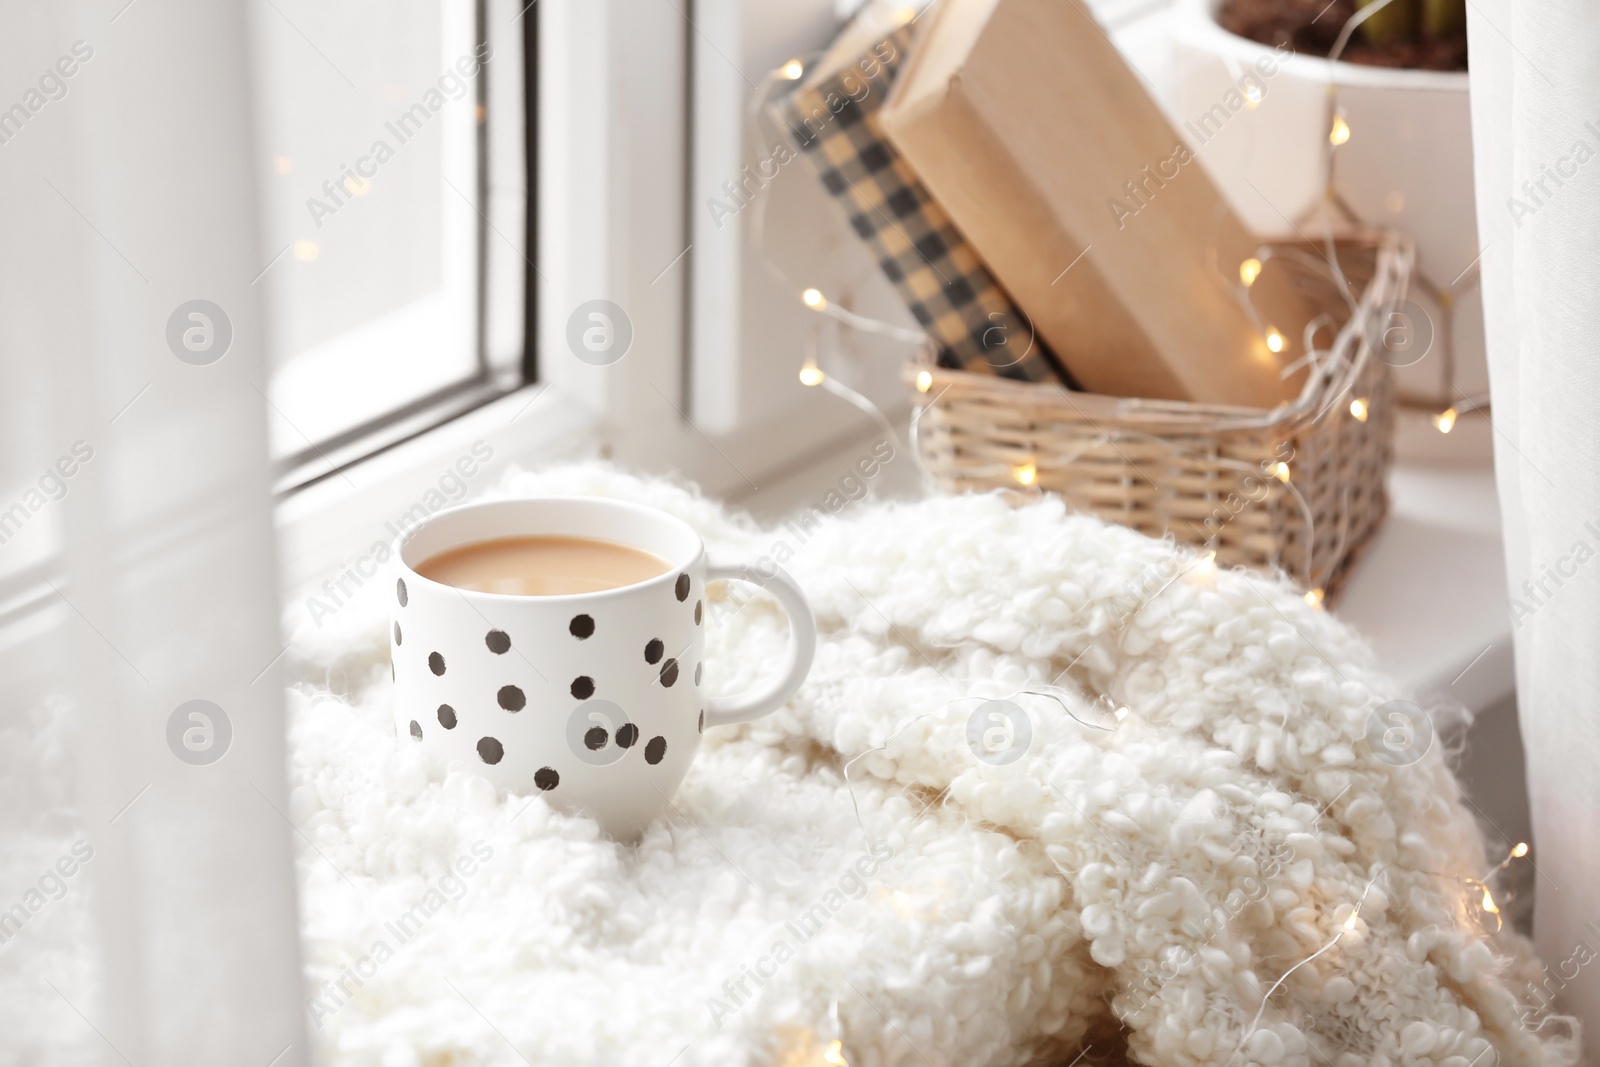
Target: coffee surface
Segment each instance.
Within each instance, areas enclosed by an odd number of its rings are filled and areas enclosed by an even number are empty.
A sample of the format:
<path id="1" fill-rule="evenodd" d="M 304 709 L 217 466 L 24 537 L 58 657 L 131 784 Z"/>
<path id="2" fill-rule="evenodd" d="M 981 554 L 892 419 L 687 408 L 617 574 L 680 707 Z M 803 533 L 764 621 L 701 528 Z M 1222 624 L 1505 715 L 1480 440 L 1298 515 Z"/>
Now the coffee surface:
<path id="1" fill-rule="evenodd" d="M 668 572 L 668 562 L 646 551 L 610 542 L 586 538 L 557 536 L 526 536 L 482 541 L 445 551 L 422 562 L 415 569 L 422 576 L 441 583 L 473 591 L 526 596 L 568 595 L 602 591 L 642 582 Z"/>

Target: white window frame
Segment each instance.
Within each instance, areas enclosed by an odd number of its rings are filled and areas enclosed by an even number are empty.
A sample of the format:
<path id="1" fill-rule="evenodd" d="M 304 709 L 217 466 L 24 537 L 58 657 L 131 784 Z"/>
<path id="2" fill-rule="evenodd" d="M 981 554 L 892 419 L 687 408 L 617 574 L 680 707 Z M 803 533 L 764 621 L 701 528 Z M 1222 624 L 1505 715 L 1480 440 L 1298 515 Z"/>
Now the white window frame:
<path id="1" fill-rule="evenodd" d="M 272 451 L 285 472 L 280 485 L 297 485 L 370 450 L 401 413 L 482 398 L 507 386 L 504 354 L 479 340 L 480 262 L 478 247 L 483 221 L 455 190 L 475 190 L 479 181 L 478 80 L 471 80 L 466 94 L 448 100 L 424 131 L 440 141 L 441 178 L 435 190 L 440 230 L 439 285 L 307 346 L 276 353 L 270 386 Z M 338 246 L 345 207 L 358 215 L 364 208 L 339 201 L 310 185 L 324 175 L 293 153 L 272 160 L 295 171 L 294 198 L 278 193 L 264 203 L 266 243 L 274 255 L 258 281 L 282 311 L 293 310 L 293 295 L 307 285 L 332 281 L 323 265 L 308 268 L 294 262 L 308 244 L 313 258 Z M 289 56 L 300 57 L 309 49 L 297 32 L 305 12 L 291 7 L 289 15 L 261 8 L 253 24 L 259 67 L 284 78 L 289 57 L 275 54 L 267 42 L 275 37 L 288 40 Z M 476 5 L 444 8 L 440 18 L 435 71 L 454 71 L 462 57 L 475 54 L 483 14 Z M 277 95 L 270 75 L 259 75 L 257 109 L 262 152 L 290 149 L 272 138 L 292 131 L 267 103 Z M 303 193 L 310 191 L 330 212 L 308 228 Z M 362 171 L 373 158 L 350 154 L 348 174 L 384 181 L 383 172 Z M 395 351 L 436 353 L 435 366 L 391 358 Z M 350 148 L 358 142 L 371 126 L 351 131 Z M 480 78 L 493 77 L 494 64 L 484 64 Z M 513 55 L 499 68 L 515 69 L 519 59 Z M 273 174 L 265 186 L 272 189 L 285 178 Z M 311 33 L 322 39 L 328 28 L 312 26 Z M 312 117 L 295 116 L 298 126 Z M 400 135 L 385 130 L 386 141 Z"/>
<path id="2" fill-rule="evenodd" d="M 509 465 L 536 466 L 566 456 L 601 455 L 633 469 L 685 475 L 711 494 L 737 499 L 868 429 L 868 417 L 824 391 L 800 387 L 796 376 L 817 318 L 766 276 L 749 246 L 750 210 L 715 243 L 705 227 L 704 195 L 771 147 L 752 139 L 745 115 L 749 88 L 787 55 L 807 55 L 823 45 L 838 25 L 833 0 L 798 0 L 780 12 L 743 0 L 490 0 L 488 22 L 499 77 L 519 69 L 520 33 L 513 19 L 539 18 L 537 245 L 524 268 L 538 272 L 537 309 L 528 342 L 536 345 L 539 382 L 449 422 L 291 496 L 279 508 L 285 583 L 292 588 L 337 570 L 371 546 L 385 516 L 403 513 L 475 441 L 484 441 L 495 457 L 475 475 L 471 490 L 481 490 Z M 567 346 L 567 318 L 582 302 L 604 298 L 627 310 L 633 341 L 624 358 L 605 367 L 584 363 Z M 824 197 L 807 162 L 795 162 L 782 180 L 812 187 L 808 209 L 839 229 L 852 259 L 845 296 L 860 289 L 875 315 L 903 311 L 883 304 L 884 284 Z M 878 360 L 871 388 L 891 410 L 898 407 L 898 364 L 904 344 L 857 345 Z M 517 256 L 521 226 L 494 222 L 487 238 L 490 256 Z M 507 159 L 500 133 L 490 156 Z M 490 218 L 498 210 L 491 183 Z"/>
<path id="3" fill-rule="evenodd" d="M 784 57 L 821 46 L 836 26 L 832 0 L 797 0 L 780 10 L 748 0 L 585 0 L 541 0 L 540 113 L 541 144 L 539 345 L 541 373 L 553 388 L 568 390 L 601 414 L 612 456 L 644 469 L 682 471 L 717 495 L 742 495 L 762 480 L 864 428 L 862 414 L 821 393 L 800 387 L 795 377 L 816 315 L 800 306 L 799 292 L 774 294 L 749 246 L 750 210 L 719 235 L 709 226 L 705 197 L 769 147 L 753 140 L 744 118 L 749 92 Z M 633 348 L 621 362 L 604 368 L 585 365 L 567 351 L 565 310 L 599 297 L 625 307 L 633 323 Z M 793 392 L 777 413 L 750 417 L 759 390 L 773 387 L 749 372 L 760 359 L 780 364 L 780 386 Z M 785 180 L 817 184 L 806 163 L 795 163 Z"/>

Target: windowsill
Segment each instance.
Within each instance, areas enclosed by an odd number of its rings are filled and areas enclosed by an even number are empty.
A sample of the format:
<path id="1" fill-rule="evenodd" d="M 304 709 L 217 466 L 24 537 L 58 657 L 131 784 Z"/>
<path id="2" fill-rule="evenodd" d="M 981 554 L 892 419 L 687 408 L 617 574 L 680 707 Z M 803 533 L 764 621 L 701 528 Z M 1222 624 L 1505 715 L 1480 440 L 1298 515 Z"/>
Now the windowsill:
<path id="1" fill-rule="evenodd" d="M 759 509 L 757 501 L 782 500 L 783 491 L 769 492 L 767 487 L 799 484 L 829 470 L 836 481 L 847 469 L 827 459 L 838 449 L 850 450 L 869 422 L 859 411 L 830 397 L 807 396 L 808 405 L 726 435 L 706 435 L 689 422 L 662 396 L 651 409 L 635 411 L 622 428 L 608 425 L 576 388 L 557 382 L 523 388 L 466 413 L 287 497 L 276 512 L 280 549 L 280 586 L 291 591 L 338 576 L 381 541 L 391 545 L 400 527 L 399 518 L 421 506 L 428 514 L 485 492 L 511 467 L 527 468 L 605 456 L 632 470 L 694 479 L 705 493 Z M 906 411 L 891 408 L 888 416 L 903 425 Z M 901 465 L 914 482 L 916 467 L 907 458 Z"/>
<path id="2" fill-rule="evenodd" d="M 338 574 L 380 542 L 392 545 L 402 517 L 420 507 L 429 514 L 478 494 L 495 483 L 508 467 L 593 456 L 600 450 L 599 418 L 557 385 L 533 385 L 510 393 L 290 496 L 279 505 L 276 516 L 280 547 L 280 583 L 289 590 Z"/>
<path id="3" fill-rule="evenodd" d="M 1515 694 L 1511 622 L 1507 604 L 1499 509 L 1492 463 L 1483 458 L 1456 463 L 1400 461 L 1390 475 L 1391 513 L 1370 547 L 1357 562 L 1336 612 L 1372 643 L 1383 666 L 1403 684 L 1417 693 L 1447 696 L 1477 714 L 1504 703 Z M 1459 456 L 1488 456 L 1487 443 L 1473 440 L 1493 433 L 1485 420 L 1463 420 L 1449 440 Z"/>

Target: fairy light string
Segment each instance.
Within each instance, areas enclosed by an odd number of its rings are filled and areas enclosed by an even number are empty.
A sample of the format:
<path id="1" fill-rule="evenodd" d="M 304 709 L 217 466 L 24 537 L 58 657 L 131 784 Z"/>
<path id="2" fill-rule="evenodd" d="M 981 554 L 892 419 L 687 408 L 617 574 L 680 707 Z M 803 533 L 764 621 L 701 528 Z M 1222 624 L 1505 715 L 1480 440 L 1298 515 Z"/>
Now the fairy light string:
<path id="1" fill-rule="evenodd" d="M 766 242 L 765 214 L 769 193 L 764 186 L 758 193 L 752 216 L 757 258 L 776 281 L 799 292 L 801 304 L 841 325 L 918 344 L 926 343 L 926 334 L 857 313 L 815 286 L 798 287 L 769 252 Z M 1322 223 L 1326 263 L 1298 249 L 1266 246 L 1238 265 L 1240 305 L 1255 315 L 1248 293 L 1268 262 L 1279 257 L 1297 259 L 1310 269 L 1323 272 L 1336 284 L 1353 312 L 1357 304 L 1338 261 L 1334 227 L 1325 212 L 1312 211 Z M 1348 224 L 1358 227 L 1367 225 L 1339 194 L 1335 180 L 1336 149 L 1349 142 L 1352 131 L 1338 99 L 1337 81 L 1330 78 L 1327 146 L 1324 150 L 1324 202 L 1337 208 Z M 803 385 L 824 387 L 889 428 L 889 420 L 870 399 L 825 372 L 819 364 L 820 331 L 815 331 L 798 376 Z M 1286 377 L 1309 363 L 1313 374 L 1334 372 L 1353 358 L 1352 354 L 1318 347 L 1315 334 L 1333 324 L 1325 313 L 1306 325 L 1303 340 L 1305 355 L 1282 370 Z M 759 131 L 773 87 L 802 78 L 807 61 L 795 57 L 770 73 L 753 99 L 748 115 Z M 1033 455 L 1020 463 L 998 463 L 972 474 L 976 477 L 1006 476 L 1025 490 L 1040 491 L 1041 458 Z M 1268 470 L 1296 499 L 1308 526 L 1307 539 L 1315 538 L 1311 509 L 1292 481 L 1292 468 L 1281 460 Z M 1357 28 L 1392 1 L 1384 0 L 1361 9 L 1348 20 L 1328 60 L 1335 63 Z M 1440 433 L 1449 433 L 1462 413 L 1487 408 L 1487 399 L 1463 399 L 1432 417 Z M 1102 434 L 1072 456 L 1052 460 L 1052 468 L 1068 466 L 1087 449 L 1129 439 L 1129 433 Z M 1321 608 L 1326 593 L 1313 574 L 1305 574 L 1305 601 L 1314 608 Z M 1369 419 L 1371 398 L 1359 395 L 1347 401 L 1350 416 L 1360 423 Z M 1282 353 L 1288 341 L 1278 329 L 1265 325 L 1263 338 L 1270 351 Z M 1419 275 L 1420 287 L 1436 295 L 1442 306 L 1453 311 L 1453 290 L 1441 290 Z M 915 461 L 922 463 L 917 436 L 920 417 L 931 406 L 932 400 L 912 417 L 909 436 Z M 913 381 L 918 394 L 929 393 L 935 380 L 930 370 L 920 370 Z M 1449 328 L 1444 329 L 1443 359 L 1454 377 Z M 915 17 L 910 7 L 897 12 L 901 26 Z M 1312 422 L 1319 422 L 1333 406 L 1331 402 Z M 1248 473 L 1254 469 L 1242 460 L 1236 465 Z M 1167 448 L 1172 443 L 1150 437 Z M 1204 558 L 1215 560 L 1215 550 Z"/>
<path id="2" fill-rule="evenodd" d="M 1318 266 L 1341 291 L 1353 311 L 1357 305 L 1339 262 L 1335 222 L 1328 209 L 1335 209 L 1345 225 L 1358 230 L 1372 227 L 1339 192 L 1336 179 L 1338 151 L 1355 135 L 1340 101 L 1340 89 L 1334 67 L 1358 28 L 1393 1 L 1381 0 L 1361 8 L 1347 20 L 1327 58 L 1330 65 L 1325 121 L 1328 134 L 1323 143 L 1323 196 L 1294 223 L 1297 231 L 1301 223 L 1319 223 L 1327 262 Z M 1479 276 L 1474 266 L 1448 287 L 1439 287 L 1420 269 L 1414 273 L 1414 282 L 1441 310 L 1443 319 L 1436 340 L 1442 369 L 1444 405 L 1429 418 L 1440 434 L 1449 434 L 1462 415 L 1489 409 L 1488 397 L 1457 397 L 1453 318 L 1460 297 L 1478 286 Z M 776 281 L 799 294 L 803 306 L 862 332 L 917 344 L 927 343 L 925 333 L 856 312 L 815 285 L 798 286 L 767 250 L 765 212 L 769 194 L 765 188 L 758 192 L 752 223 L 757 260 Z M 1275 326 L 1260 323 L 1248 293 L 1270 259 L 1294 252 L 1265 247 L 1236 265 L 1239 284 L 1235 292 L 1242 306 L 1257 322 L 1270 353 L 1281 354 L 1288 349 L 1288 340 Z M 800 81 L 808 67 L 807 57 L 794 57 L 768 73 L 751 102 L 747 115 L 759 134 L 785 136 L 785 131 L 762 128 L 774 89 Z M 1371 398 L 1361 397 L 1351 401 L 1350 412 L 1358 421 L 1366 421 Z M 1033 485 L 1029 464 L 1014 464 L 1012 474 L 1019 485 Z M 915 10 L 904 6 L 895 13 L 898 25 L 914 20 Z M 928 392 L 932 378 L 923 371 L 916 382 L 919 392 Z M 1253 108 L 1261 99 L 1247 97 L 1246 103 Z M 1284 369 L 1285 376 L 1297 369 L 1297 363 Z M 1315 350 L 1307 337 L 1307 354 Z"/>
<path id="3" fill-rule="evenodd" d="M 1360 911 L 1377 880 L 1383 874 L 1384 868 L 1380 868 L 1368 882 L 1350 914 L 1339 924 L 1339 928 L 1330 940 L 1308 956 L 1294 964 L 1279 977 L 1265 993 L 1254 1018 L 1228 1061 L 1228 1065 L 1232 1064 L 1252 1036 L 1256 1033 L 1263 1015 L 1273 994 L 1278 991 L 1295 972 L 1331 950 L 1348 934 L 1355 932 L 1358 927 Z"/>
<path id="4" fill-rule="evenodd" d="M 1078 714 L 1069 698 L 1074 694 L 1051 684 L 1015 690 L 1004 697 L 977 695 L 958 696 L 945 701 L 938 710 L 915 715 L 891 731 L 884 741 L 855 755 L 843 764 L 842 775 L 859 828 L 869 848 L 874 842 L 862 815 L 851 774 L 853 767 L 867 756 L 887 751 L 909 728 L 926 719 L 945 720 L 945 712 L 965 701 L 1013 700 L 1025 695 L 1054 701 L 1071 720 L 1083 728 L 1104 734 L 1115 734 L 1130 718 L 1130 709 L 1109 694 L 1102 694 L 1092 703 L 1110 722 L 1094 722 Z M 1230 1066 L 1257 1031 L 1271 999 L 1295 973 L 1335 949 L 1345 938 L 1359 932 L 1363 909 L 1373 889 L 1389 868 L 1383 864 L 1367 882 L 1348 913 L 1338 924 L 1330 939 L 1285 970 L 1264 992 L 1257 1010 L 1229 1060 Z M 1531 853 L 1527 842 L 1517 842 L 1502 861 L 1481 877 L 1444 875 L 1482 895 L 1478 904 L 1481 913 L 1494 919 L 1494 932 L 1501 931 L 1504 917 L 1489 885 L 1495 876 Z M 1191 576 L 1204 578 L 1215 573 L 1214 552 L 1199 556 L 1173 579 Z M 842 1031 L 834 1014 L 834 1032 L 841 1036 L 830 1043 L 823 1059 L 830 1064 L 840 1064 L 834 1055 L 842 1056 Z M 898 889 L 892 895 L 897 911 L 904 915 L 906 894 Z M 924 807 L 930 809 L 950 794 L 949 784 Z M 1068 873 L 1052 856 L 1052 862 L 1068 877 Z M 1170 581 L 1152 596 L 1152 600 L 1170 585 Z M 1418 871 L 1424 875 L 1438 872 Z"/>
<path id="5" fill-rule="evenodd" d="M 1250 298 L 1254 285 L 1273 258 L 1292 258 L 1332 281 L 1353 313 L 1359 306 L 1339 262 L 1335 212 L 1344 226 L 1357 231 L 1374 228 L 1341 195 L 1336 182 L 1338 152 L 1358 135 L 1341 104 L 1337 77 L 1330 73 L 1324 122 L 1327 135 L 1322 141 L 1323 195 L 1294 224 L 1316 223 L 1325 252 L 1318 258 L 1296 248 L 1265 246 L 1219 275 L 1238 280 L 1230 289 L 1261 331 L 1264 345 L 1276 356 L 1288 351 L 1288 339 L 1275 325 L 1262 322 Z M 768 250 L 766 212 L 770 191 L 765 186 L 757 192 L 751 215 L 752 246 L 763 269 L 809 310 L 832 321 L 833 332 L 813 330 L 798 378 L 807 387 L 820 387 L 869 415 L 893 434 L 890 422 L 876 403 L 823 370 L 819 356 L 826 339 L 836 351 L 838 326 L 911 344 L 927 344 L 926 333 L 860 313 L 815 283 L 802 285 L 790 277 Z M 1436 338 L 1446 400 L 1429 418 L 1436 431 L 1449 435 L 1462 415 L 1489 410 L 1488 396 L 1457 396 L 1453 317 L 1461 297 L 1476 289 L 1481 278 L 1475 264 L 1448 286 L 1440 287 L 1418 268 L 1412 277 L 1416 287 L 1441 309 L 1443 320 Z M 1311 375 L 1334 374 L 1353 360 L 1354 353 L 1316 344 L 1319 333 L 1336 325 L 1325 313 L 1306 325 L 1301 339 L 1304 354 L 1281 369 L 1285 378 L 1307 366 Z M 1268 989 L 1234 1056 L 1257 1030 L 1271 998 L 1295 972 L 1330 951 L 1358 927 L 1362 908 L 1382 869 L 1367 884 L 1354 907 L 1327 943 L 1289 968 Z M 769 73 L 753 98 L 748 117 L 760 133 L 774 89 L 803 78 L 808 60 L 795 57 Z M 1020 462 L 999 463 L 972 473 L 974 478 L 1005 476 L 1024 491 L 1041 491 L 1042 457 L 1031 456 Z M 1501 912 L 1488 883 L 1512 862 L 1529 854 L 1527 843 L 1518 843 L 1501 864 L 1481 878 L 1461 878 L 1481 899 L 1478 906 L 1500 928 Z M 842 772 L 859 828 L 870 843 L 850 773 L 857 761 L 883 751 L 911 726 L 934 713 L 924 713 L 900 725 L 883 742 L 847 760 Z M 1356 29 L 1393 0 L 1381 0 L 1360 9 L 1347 21 L 1327 59 L 1336 64 Z M 1307 539 L 1315 539 L 1310 507 L 1294 484 L 1291 464 L 1281 461 L 1267 471 L 1296 498 L 1307 524 Z M 1312 420 L 1318 424 L 1337 403 L 1343 403 L 1351 418 L 1364 424 L 1371 415 L 1371 396 L 1337 397 Z M 836 1035 L 823 1054 L 824 1063 L 846 1067 L 836 1000 L 829 1011 Z M 1067 467 L 1086 450 L 1129 439 L 1128 433 L 1102 434 L 1072 456 L 1051 458 L 1049 468 Z M 937 401 L 937 393 L 913 414 L 907 436 L 916 463 L 923 464 L 918 439 L 920 417 Z M 1314 609 L 1321 609 L 1326 594 L 1316 576 L 1306 573 L 1304 601 Z M 1096 730 L 1116 729 L 1084 721 L 1055 693 L 1029 688 L 1016 693 L 1056 699 L 1073 719 Z M 1215 549 L 1198 557 L 1185 574 L 1215 573 Z M 929 370 L 920 370 L 913 380 L 918 395 L 928 395 L 936 380 Z M 1125 707 L 1115 708 L 1114 723 L 1119 725 L 1129 714 Z M 903 8 L 899 24 L 909 23 L 915 12 Z M 1261 102 L 1258 89 L 1246 102 L 1252 109 Z M 1256 468 L 1241 461 L 1238 465 L 1250 472 Z"/>
<path id="6" fill-rule="evenodd" d="M 1353 132 L 1338 99 L 1337 85 L 1330 81 L 1324 160 L 1325 190 L 1323 205 L 1309 209 L 1321 226 L 1325 254 L 1317 258 L 1298 248 L 1265 246 L 1226 272 L 1239 280 L 1232 288 L 1242 307 L 1255 319 L 1267 350 L 1279 356 L 1289 352 L 1288 338 L 1275 325 L 1261 322 L 1249 298 L 1253 285 L 1273 258 L 1290 258 L 1330 279 L 1353 311 L 1358 305 L 1340 266 L 1330 205 L 1347 224 L 1359 228 L 1367 225 L 1339 194 L 1334 178 L 1337 149 L 1348 142 Z M 863 314 L 817 284 L 802 285 L 791 278 L 768 249 L 766 215 L 770 191 L 765 185 L 757 192 L 751 215 L 755 254 L 765 271 L 784 287 L 798 293 L 801 305 L 836 325 L 908 343 L 927 344 L 925 333 Z M 1281 369 L 1285 377 L 1310 364 L 1314 374 L 1335 373 L 1355 357 L 1353 351 L 1318 345 L 1318 334 L 1336 325 L 1326 313 L 1304 327 L 1303 355 Z M 776 89 L 801 80 L 808 66 L 807 58 L 796 57 L 770 72 L 752 100 L 748 116 L 759 134 L 785 136 L 766 109 Z M 814 340 L 798 378 L 807 386 L 821 386 L 882 422 L 888 421 L 872 401 L 824 371 L 817 356 L 822 343 Z M 1046 485 L 1046 464 L 1041 457 L 1031 455 L 970 473 L 973 478 L 1003 478 L 1025 491 L 1041 491 Z M 1431 417 L 1440 433 L 1449 433 L 1461 415 L 1487 407 L 1487 398 L 1462 398 Z M 1330 61 L 1336 60 L 1344 44 L 1362 21 L 1383 6 L 1381 2 L 1362 9 L 1347 25 Z M 1341 401 L 1356 422 L 1366 422 L 1370 415 L 1371 397 L 1357 396 Z M 1453 383 L 1452 331 L 1447 323 L 1440 333 L 1441 358 Z M 1323 600 L 1323 576 L 1306 574 L 1307 602 L 1318 608 Z M 1418 287 L 1436 296 L 1442 306 L 1453 313 L 1453 291 L 1441 290 L 1419 275 Z M 929 394 L 936 378 L 929 370 L 919 370 L 914 384 L 918 394 Z M 910 433 L 915 461 L 926 469 L 917 440 L 918 427 L 914 418 Z M 1128 437 L 1122 433 L 1102 435 L 1095 443 L 1115 445 Z M 1284 467 L 1273 472 L 1285 486 L 1293 487 Z M 1057 471 L 1071 462 L 1052 457 L 1048 467 Z M 902 25 L 915 15 L 909 8 L 898 14 Z M 1313 542 L 1317 531 L 1308 527 L 1305 540 Z M 1319 424 L 1328 412 L 1324 408 L 1312 422 Z M 832 350 L 838 348 L 836 335 L 828 335 Z M 1298 500 L 1308 522 L 1311 510 Z M 1180 452 L 1171 442 L 1162 441 L 1163 447 Z M 1475 283 L 1476 275 L 1469 271 L 1468 285 Z M 919 415 L 932 406 L 931 400 L 918 411 Z M 1129 405 L 1136 408 L 1140 401 L 1130 397 Z"/>
<path id="7" fill-rule="evenodd" d="M 1380 0 L 1360 8 L 1346 22 L 1327 57 L 1329 68 L 1325 120 L 1328 133 L 1323 163 L 1324 185 L 1321 203 L 1306 210 L 1297 222 L 1321 221 L 1330 262 L 1335 273 L 1339 273 L 1337 250 L 1333 237 L 1334 225 L 1325 212 L 1328 205 L 1336 209 L 1347 225 L 1359 229 L 1371 226 L 1339 192 L 1336 180 L 1337 149 L 1350 142 L 1353 132 L 1340 102 L 1337 64 L 1357 29 L 1388 6 L 1394 0 Z M 1444 408 L 1430 417 L 1431 424 L 1442 434 L 1450 434 L 1461 414 L 1489 410 L 1489 396 L 1463 397 L 1458 395 L 1454 338 L 1456 309 L 1461 297 L 1479 288 L 1480 276 L 1476 261 L 1449 286 L 1439 287 L 1420 266 L 1414 267 L 1413 283 L 1440 308 L 1442 321 L 1435 341 L 1439 350 Z M 1402 397 L 1402 406 L 1409 406 Z"/>
<path id="8" fill-rule="evenodd" d="M 1495 925 L 1495 932 L 1499 932 L 1503 927 L 1503 917 L 1489 884 L 1496 875 L 1505 870 L 1516 860 L 1527 856 L 1530 850 L 1527 842 L 1519 842 L 1511 848 L 1503 861 L 1480 878 L 1468 876 L 1463 878 L 1464 883 L 1476 893 L 1481 891 L 1481 898 L 1478 905 L 1483 913 L 1493 918 Z"/>

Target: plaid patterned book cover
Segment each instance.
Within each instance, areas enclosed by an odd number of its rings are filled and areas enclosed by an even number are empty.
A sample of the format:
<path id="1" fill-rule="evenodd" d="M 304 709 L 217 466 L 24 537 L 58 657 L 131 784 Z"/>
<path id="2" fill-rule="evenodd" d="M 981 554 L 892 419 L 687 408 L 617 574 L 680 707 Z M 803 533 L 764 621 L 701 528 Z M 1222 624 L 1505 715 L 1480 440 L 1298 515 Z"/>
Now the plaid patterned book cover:
<path id="1" fill-rule="evenodd" d="M 939 347 L 939 365 L 1022 380 L 1072 383 L 1052 353 L 1034 336 L 1029 320 L 1007 297 L 952 222 L 885 137 L 876 116 L 907 53 L 914 27 L 903 26 L 839 69 L 804 84 L 769 107 L 774 118 L 786 128 L 797 147 L 815 161 L 825 188 L 842 205 L 855 232 L 867 244 L 915 317 Z"/>

